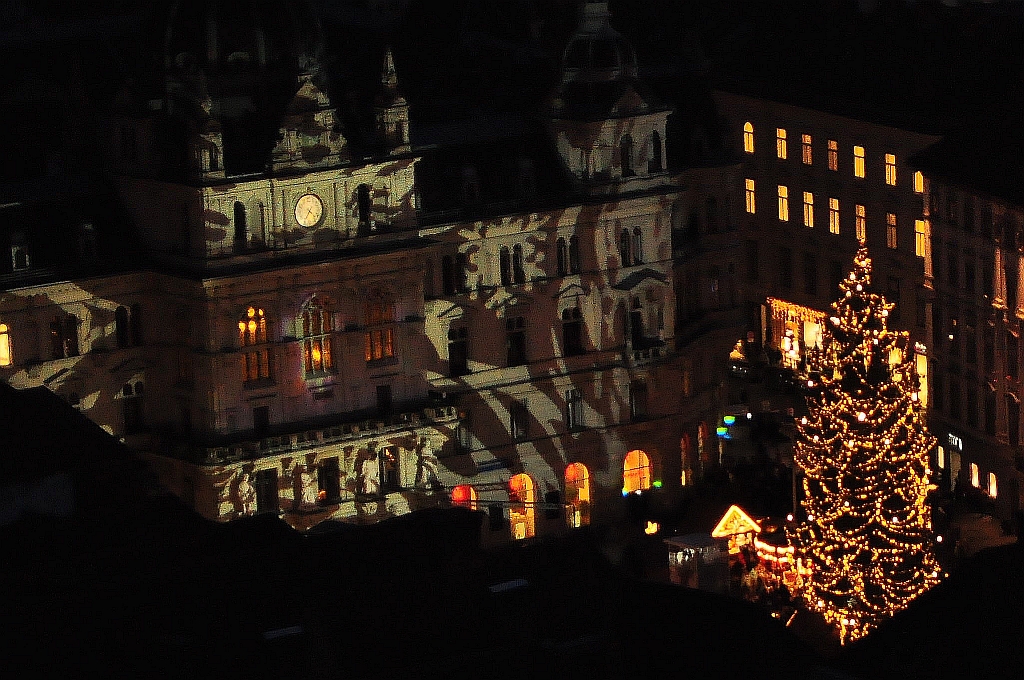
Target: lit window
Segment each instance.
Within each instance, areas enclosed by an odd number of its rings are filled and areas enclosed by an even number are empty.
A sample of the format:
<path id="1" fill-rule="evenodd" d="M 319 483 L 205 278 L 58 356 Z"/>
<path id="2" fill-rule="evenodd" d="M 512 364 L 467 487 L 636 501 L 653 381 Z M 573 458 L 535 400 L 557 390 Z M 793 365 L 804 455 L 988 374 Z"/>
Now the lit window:
<path id="1" fill-rule="evenodd" d="M 891 249 L 895 249 L 898 247 L 897 234 L 897 221 L 895 213 L 886 213 L 886 233 L 887 247 Z"/>
<path id="2" fill-rule="evenodd" d="M 787 134 L 785 129 L 777 128 L 777 154 L 778 158 L 783 160 L 787 158 Z"/>
<path id="3" fill-rule="evenodd" d="M 827 161 L 828 169 L 832 171 L 838 171 L 838 142 L 835 140 L 828 140 L 828 154 Z"/>
<path id="4" fill-rule="evenodd" d="M 896 162 L 896 158 L 894 154 L 885 154 L 885 178 L 886 184 L 893 186 L 897 185 Z"/>
<path id="5" fill-rule="evenodd" d="M 980 475 L 979 466 L 975 463 L 971 463 L 970 468 L 971 484 L 976 488 L 980 488 Z"/>
<path id="6" fill-rule="evenodd" d="M 988 493 L 991 498 L 996 498 L 998 493 L 997 478 L 995 473 L 989 473 L 988 478 Z"/>
<path id="7" fill-rule="evenodd" d="M 808 165 L 812 165 L 812 136 L 808 134 L 802 134 L 802 163 Z"/>
<path id="8" fill-rule="evenodd" d="M 745 180 L 745 190 L 746 212 L 750 214 L 755 214 L 756 210 L 755 199 L 755 184 L 754 180 L 749 178 Z"/>
<path id="9" fill-rule="evenodd" d="M 304 373 L 306 377 L 310 377 L 328 372 L 333 369 L 332 343 L 333 319 L 329 306 L 325 302 L 313 297 L 303 308 L 301 315 L 303 346 Z"/>
<path id="10" fill-rule="evenodd" d="M 835 234 L 840 234 L 839 200 L 836 198 L 829 198 L 829 225 L 830 233 Z"/>
<path id="11" fill-rule="evenodd" d="M 474 488 L 471 485 L 465 484 L 454 486 L 451 492 L 451 498 L 454 505 L 465 507 L 471 510 L 476 510 L 477 494 Z"/>
<path id="12" fill-rule="evenodd" d="M 239 346 L 248 350 L 243 352 L 241 359 L 242 376 L 244 382 L 249 382 L 270 378 L 269 361 L 269 349 L 267 345 L 267 319 L 263 309 L 249 306 L 245 315 L 238 323 L 239 337 Z"/>
<path id="13" fill-rule="evenodd" d="M 866 211 L 865 206 L 856 203 L 855 208 L 855 234 L 858 241 L 862 242 L 866 241 Z"/>
<path id="14" fill-rule="evenodd" d="M 865 154 L 864 147 L 860 146 L 853 146 L 854 160 L 854 176 L 860 178 L 865 178 Z"/>
<path id="15" fill-rule="evenodd" d="M 574 528 L 590 525 L 590 494 L 589 471 L 582 463 L 572 463 L 566 467 L 564 478 L 566 513 L 566 520 L 569 527 Z"/>
<path id="16" fill-rule="evenodd" d="M 780 221 L 789 221 L 788 195 L 788 187 L 779 184 L 778 189 L 778 216 Z"/>
<path id="17" fill-rule="evenodd" d="M 812 192 L 803 192 L 803 215 L 804 225 L 809 228 L 814 228 L 814 198 Z"/>
<path id="18" fill-rule="evenodd" d="M 752 125 L 750 122 L 746 122 L 743 127 L 743 137 L 744 151 L 749 154 L 754 153 L 754 130 Z"/>
<path id="19" fill-rule="evenodd" d="M 927 249 L 928 227 L 926 220 L 915 220 L 915 255 L 922 258 L 926 257 Z"/>
<path id="20" fill-rule="evenodd" d="M 11 350 L 11 346 L 9 330 L 7 324 L 0 324 L 0 366 L 8 366 L 12 364 Z"/>
<path id="21" fill-rule="evenodd" d="M 924 177 L 922 171 L 915 171 L 913 178 L 913 184 L 914 192 L 919 194 L 924 193 Z"/>
<path id="22" fill-rule="evenodd" d="M 393 303 L 382 298 L 377 294 L 377 299 L 373 299 L 367 302 L 364 309 L 364 318 L 366 329 L 364 336 L 364 357 L 366 362 L 389 358 L 394 356 L 394 329 L 390 324 L 394 324 L 395 314 L 395 308 Z"/>
<path id="23" fill-rule="evenodd" d="M 510 502 L 509 513 L 510 529 L 513 539 L 520 540 L 531 538 L 535 535 L 535 492 L 533 480 L 526 474 L 521 473 L 512 477 L 509 481 L 509 498 Z"/>
<path id="24" fill-rule="evenodd" d="M 945 451 L 944 447 L 940 446 L 937 449 L 937 464 L 939 469 L 945 469 L 946 465 L 945 458 Z"/>
<path id="25" fill-rule="evenodd" d="M 623 487 L 623 495 L 649 489 L 651 485 L 652 469 L 648 456 L 644 451 L 637 449 L 628 452 L 624 460 Z"/>

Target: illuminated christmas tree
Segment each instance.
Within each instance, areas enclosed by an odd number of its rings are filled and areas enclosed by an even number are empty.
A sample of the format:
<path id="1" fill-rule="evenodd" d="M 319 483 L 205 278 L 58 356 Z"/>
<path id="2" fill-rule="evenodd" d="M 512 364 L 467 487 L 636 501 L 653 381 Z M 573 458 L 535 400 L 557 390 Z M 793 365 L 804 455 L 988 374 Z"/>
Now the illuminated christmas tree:
<path id="1" fill-rule="evenodd" d="M 826 325 L 824 349 L 816 363 L 821 376 L 807 400 L 810 415 L 799 419 L 795 458 L 803 473 L 805 519 L 791 536 L 811 572 L 805 579 L 804 600 L 837 629 L 842 643 L 860 638 L 940 580 L 941 570 L 932 552 L 933 539 L 929 505 L 928 453 L 936 443 L 924 425 L 908 333 L 888 330 L 888 318 L 895 306 L 871 289 L 871 261 L 863 244 L 854 259 L 855 268 L 840 286 L 840 299 L 832 305 L 834 312 Z"/>

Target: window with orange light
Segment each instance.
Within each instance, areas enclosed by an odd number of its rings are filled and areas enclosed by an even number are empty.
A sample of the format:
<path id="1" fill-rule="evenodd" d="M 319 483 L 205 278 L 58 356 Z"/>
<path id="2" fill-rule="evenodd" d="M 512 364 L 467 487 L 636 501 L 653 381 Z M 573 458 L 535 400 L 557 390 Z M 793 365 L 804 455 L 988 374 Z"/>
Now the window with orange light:
<path id="1" fill-rule="evenodd" d="M 239 345 L 245 350 L 241 357 L 241 369 L 244 383 L 270 378 L 269 355 L 269 347 L 267 347 L 267 318 L 263 309 L 250 306 L 242 319 L 238 321 L 239 339 Z"/>
<path id="2" fill-rule="evenodd" d="M 827 155 L 827 165 L 829 170 L 834 171 L 838 171 L 838 142 L 835 140 L 828 140 L 827 145 L 828 152 Z"/>
<path id="3" fill-rule="evenodd" d="M 897 185 L 897 179 L 896 156 L 893 154 L 885 154 L 885 178 L 886 184 L 893 186 Z"/>
<path id="4" fill-rule="evenodd" d="M 788 187 L 782 185 L 778 185 L 778 217 L 780 221 L 789 221 L 788 193 Z"/>
<path id="5" fill-rule="evenodd" d="M 864 205 L 856 204 L 855 207 L 855 232 L 857 240 L 862 242 L 866 241 L 866 209 Z"/>
<path id="6" fill-rule="evenodd" d="M 777 128 L 777 158 L 784 160 L 787 158 L 787 133 L 785 129 L 781 128 Z"/>
<path id="7" fill-rule="evenodd" d="M 304 305 L 300 315 L 303 346 L 304 373 L 306 377 L 312 377 L 329 372 L 334 369 L 332 349 L 333 317 L 328 303 L 315 297 Z"/>
<path id="8" fill-rule="evenodd" d="M 980 473 L 979 466 L 975 463 L 970 463 L 970 472 L 971 484 L 976 488 L 980 488 Z"/>
<path id="9" fill-rule="evenodd" d="M 755 199 L 755 180 L 748 178 L 745 181 L 745 190 L 746 212 L 750 214 L 755 214 L 756 210 Z"/>
<path id="10" fill-rule="evenodd" d="M 587 468 L 581 463 L 572 463 L 566 467 L 564 479 L 566 511 L 566 519 L 568 527 L 573 528 L 590 525 L 590 506 L 591 502 L 589 472 Z"/>
<path id="11" fill-rule="evenodd" d="M 812 155 L 812 136 L 808 134 L 802 134 L 802 162 L 806 165 L 812 165 L 813 156 Z"/>
<path id="12" fill-rule="evenodd" d="M 364 335 L 364 358 L 368 362 L 394 357 L 394 329 L 392 325 L 395 320 L 395 308 L 394 303 L 385 299 L 378 294 L 365 304 L 364 315 L 366 331 Z"/>
<path id="13" fill-rule="evenodd" d="M 831 234 L 840 234 L 839 200 L 837 198 L 829 198 L 829 229 Z"/>
<path id="14" fill-rule="evenodd" d="M 0 366 L 8 366 L 12 364 L 11 344 L 10 335 L 8 327 L 6 324 L 0 324 Z"/>
<path id="15" fill-rule="evenodd" d="M 891 249 L 896 249 L 898 246 L 897 224 L 896 213 L 886 213 L 886 221 L 887 247 Z"/>
<path id="16" fill-rule="evenodd" d="M 754 153 L 754 129 L 752 123 L 748 122 L 745 122 L 743 128 L 743 135 L 744 151 L 749 154 Z"/>
<path id="17" fill-rule="evenodd" d="M 624 460 L 623 473 L 623 493 L 627 494 L 650 489 L 652 480 L 652 470 L 648 455 L 643 451 L 638 449 L 628 452 Z"/>
<path id="18" fill-rule="evenodd" d="M 531 538 L 535 535 L 535 489 L 533 481 L 526 473 L 520 473 L 509 479 L 509 498 L 510 502 L 509 513 L 510 529 L 513 539 L 520 540 Z"/>
<path id="19" fill-rule="evenodd" d="M 865 178 L 865 151 L 864 147 L 855 145 L 853 148 L 854 162 L 854 176 L 858 178 Z"/>
<path id="20" fill-rule="evenodd" d="M 803 211 L 804 225 L 809 228 L 814 228 L 814 200 L 813 193 L 809 192 L 803 192 Z"/>
<path id="21" fill-rule="evenodd" d="M 997 478 L 995 473 L 989 473 L 988 478 L 988 495 L 993 498 L 996 498 L 998 494 L 998 485 Z"/>
<path id="22" fill-rule="evenodd" d="M 472 510 L 477 509 L 477 495 L 476 491 L 472 485 L 464 484 L 453 487 L 451 497 L 453 504 L 466 507 Z"/>
<path id="23" fill-rule="evenodd" d="M 915 171 L 913 177 L 913 186 L 914 192 L 919 194 L 924 193 L 925 189 L 924 184 L 924 177 L 922 171 Z"/>

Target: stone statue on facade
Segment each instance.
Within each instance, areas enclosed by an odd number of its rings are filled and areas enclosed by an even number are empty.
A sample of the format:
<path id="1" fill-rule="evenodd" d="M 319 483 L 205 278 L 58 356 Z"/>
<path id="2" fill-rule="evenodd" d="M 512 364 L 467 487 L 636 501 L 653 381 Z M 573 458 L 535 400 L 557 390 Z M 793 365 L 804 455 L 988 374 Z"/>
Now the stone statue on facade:
<path id="1" fill-rule="evenodd" d="M 417 460 L 417 471 L 416 486 L 421 487 L 433 488 L 440 485 L 437 469 L 437 460 L 433 450 L 433 444 L 429 438 L 423 437 L 420 441 L 420 448 Z"/>
<path id="2" fill-rule="evenodd" d="M 304 465 L 299 470 L 300 489 L 301 493 L 300 498 L 300 506 L 304 509 L 309 509 L 315 507 L 318 501 L 318 491 L 315 477 Z"/>
<path id="3" fill-rule="evenodd" d="M 238 485 L 238 495 L 241 508 L 241 514 L 246 515 L 251 515 L 256 513 L 256 493 L 254 488 L 250 482 L 249 473 L 243 473 Z"/>
<path id="4" fill-rule="evenodd" d="M 360 471 L 360 493 L 367 495 L 378 495 L 380 490 L 379 467 L 378 457 L 374 455 L 371 457 L 367 458 L 362 461 Z"/>

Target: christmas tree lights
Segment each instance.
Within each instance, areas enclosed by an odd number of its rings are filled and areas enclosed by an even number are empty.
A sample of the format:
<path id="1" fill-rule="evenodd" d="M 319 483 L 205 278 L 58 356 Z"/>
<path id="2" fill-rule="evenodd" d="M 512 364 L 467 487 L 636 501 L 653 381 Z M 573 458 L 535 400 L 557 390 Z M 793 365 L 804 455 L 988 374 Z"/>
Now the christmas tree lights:
<path id="1" fill-rule="evenodd" d="M 791 538 L 812 572 L 805 579 L 804 600 L 837 629 L 842 643 L 862 637 L 940 580 L 941 570 L 932 552 L 933 537 L 927 496 L 929 492 L 928 452 L 936 445 L 924 424 L 908 333 L 888 330 L 888 319 L 895 305 L 871 290 L 871 261 L 863 244 L 854 259 L 854 269 L 840 285 L 840 299 L 832 305 L 834 313 L 825 325 L 825 347 L 814 367 L 822 376 L 807 398 L 809 415 L 798 420 L 794 459 L 803 472 L 805 522 L 799 523 Z"/>

